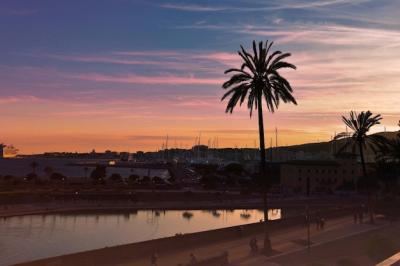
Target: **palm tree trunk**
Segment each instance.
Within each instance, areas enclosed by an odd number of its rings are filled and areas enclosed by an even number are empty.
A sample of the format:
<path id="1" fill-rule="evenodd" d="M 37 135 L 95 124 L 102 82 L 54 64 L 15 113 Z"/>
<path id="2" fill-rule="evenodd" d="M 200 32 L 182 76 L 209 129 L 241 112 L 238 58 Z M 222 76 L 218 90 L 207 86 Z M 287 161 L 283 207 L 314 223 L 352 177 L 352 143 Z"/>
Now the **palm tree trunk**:
<path id="1" fill-rule="evenodd" d="M 360 155 L 362 166 L 364 179 L 365 181 L 367 192 L 367 201 L 368 211 L 370 218 L 370 223 L 374 223 L 374 219 L 372 207 L 371 190 L 373 188 L 370 188 L 371 185 L 367 175 L 366 166 L 364 156 L 364 152 L 362 142 L 359 142 Z"/>
<path id="2" fill-rule="evenodd" d="M 362 143 L 363 142 L 359 142 L 360 155 L 362 166 L 363 174 L 364 178 L 367 178 L 367 174 L 366 167 L 365 163 L 364 154 Z"/>
<path id="3" fill-rule="evenodd" d="M 263 186 L 262 190 L 263 195 L 264 213 L 264 227 L 265 229 L 264 248 L 265 251 L 271 251 L 271 242 L 269 237 L 268 226 L 268 214 L 267 195 L 267 191 L 266 168 L 266 162 L 265 160 L 266 158 L 264 132 L 263 114 L 262 107 L 262 94 L 258 98 L 258 118 L 259 130 L 260 152 L 260 172 L 262 180 Z"/>

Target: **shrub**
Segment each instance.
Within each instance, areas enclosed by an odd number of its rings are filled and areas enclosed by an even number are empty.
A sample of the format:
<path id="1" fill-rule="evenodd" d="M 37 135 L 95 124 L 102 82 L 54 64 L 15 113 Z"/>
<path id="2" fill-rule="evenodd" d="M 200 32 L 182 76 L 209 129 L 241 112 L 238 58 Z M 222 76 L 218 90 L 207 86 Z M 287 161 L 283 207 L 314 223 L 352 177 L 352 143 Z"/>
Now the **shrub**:
<path id="1" fill-rule="evenodd" d="M 140 177 L 141 176 L 135 175 L 137 174 L 133 174 L 129 176 L 129 181 L 134 183 L 138 181 Z"/>
<path id="2" fill-rule="evenodd" d="M 106 176 L 106 166 L 101 165 L 97 165 L 96 167 L 91 173 L 90 177 L 95 181 L 99 181 L 104 180 L 104 179 Z"/>
<path id="3" fill-rule="evenodd" d="M 50 177 L 51 180 L 56 180 L 61 181 L 66 179 L 66 178 L 63 174 L 56 172 L 55 172 L 51 174 Z"/>
<path id="4" fill-rule="evenodd" d="M 111 180 L 115 182 L 121 181 L 122 179 L 121 175 L 117 173 L 113 173 L 110 177 Z"/>
<path id="5" fill-rule="evenodd" d="M 36 180 L 38 178 L 37 174 L 33 173 L 30 173 L 26 175 L 25 180 L 29 181 Z"/>

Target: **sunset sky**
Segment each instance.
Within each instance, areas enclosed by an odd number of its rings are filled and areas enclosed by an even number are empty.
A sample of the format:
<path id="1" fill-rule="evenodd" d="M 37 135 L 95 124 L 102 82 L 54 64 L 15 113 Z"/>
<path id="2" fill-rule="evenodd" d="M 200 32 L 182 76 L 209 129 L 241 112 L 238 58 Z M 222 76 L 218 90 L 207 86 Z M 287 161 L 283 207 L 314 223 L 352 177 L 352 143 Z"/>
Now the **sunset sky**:
<path id="1" fill-rule="evenodd" d="M 329 140 L 334 133 L 345 130 L 340 116 L 352 110 L 369 110 L 383 115 L 384 119 L 376 131 L 395 130 L 400 114 L 400 0 L 290 0 L 186 1 L 104 0 L 60 1 L 2 0 L 0 6 L 0 143 L 13 144 L 24 154 L 48 151 L 83 151 L 112 149 L 120 151 L 155 150 L 160 149 L 165 136 L 169 135 L 169 146 L 191 147 L 201 131 L 203 145 L 210 139 L 218 137 L 220 146 L 254 147 L 257 136 L 257 118 L 250 119 L 245 105 L 230 115 L 224 113 L 226 104 L 219 101 L 223 92 L 221 85 L 226 78 L 223 73 L 228 67 L 240 65 L 237 53 L 240 43 L 249 48 L 252 40 L 274 40 L 276 49 L 292 53 L 291 62 L 297 65 L 298 70 L 283 72 L 291 82 L 299 106 L 281 105 L 277 113 L 265 115 L 267 144 L 277 126 L 280 133 L 279 144 L 285 145 Z"/>

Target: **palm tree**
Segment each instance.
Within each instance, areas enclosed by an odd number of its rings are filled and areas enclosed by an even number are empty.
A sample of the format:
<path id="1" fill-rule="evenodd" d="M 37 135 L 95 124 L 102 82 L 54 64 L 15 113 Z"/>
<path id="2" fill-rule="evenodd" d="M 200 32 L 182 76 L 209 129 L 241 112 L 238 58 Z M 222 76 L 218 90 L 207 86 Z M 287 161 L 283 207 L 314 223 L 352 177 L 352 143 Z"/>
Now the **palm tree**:
<path id="1" fill-rule="evenodd" d="M 241 105 L 247 99 L 247 106 L 250 111 L 250 118 L 254 108 L 258 110 L 259 141 L 260 145 L 260 172 L 263 180 L 264 218 L 265 222 L 265 234 L 264 247 L 266 251 L 270 251 L 271 247 L 267 226 L 268 217 L 267 200 L 267 182 L 265 174 L 266 170 L 263 111 L 262 107 L 264 99 L 268 111 L 273 112 L 278 108 L 280 102 L 297 104 L 295 99 L 292 94 L 293 90 L 290 84 L 278 71 L 284 68 L 296 69 L 296 66 L 282 60 L 292 55 L 289 53 L 283 53 L 280 51 L 270 52 L 273 42 L 265 41 L 265 47 L 263 42 L 259 42 L 257 47 L 256 41 L 253 41 L 253 51 L 248 52 L 241 46 L 241 50 L 237 52 L 243 61 L 240 68 L 232 68 L 225 71 L 225 74 L 233 73 L 230 79 L 222 85 L 223 89 L 229 89 L 223 96 L 221 100 L 222 101 L 229 97 L 229 100 L 226 109 L 226 113 L 232 113 L 237 104 Z"/>
<path id="2" fill-rule="evenodd" d="M 372 127 L 379 124 L 382 119 L 381 114 L 374 115 L 369 111 L 358 113 L 351 110 L 349 118 L 342 116 L 343 122 L 353 131 L 350 136 L 350 140 L 343 148 L 351 144 L 358 148 L 361 161 L 364 180 L 368 185 L 368 183 L 372 184 L 368 177 L 366 166 L 364 153 L 365 149 L 369 146 L 373 149 L 379 145 L 384 141 L 384 137 L 377 135 L 366 135 Z M 371 223 L 374 221 L 371 203 L 371 187 L 367 185 L 368 195 L 368 205 Z M 344 137 L 347 135 L 343 133 L 339 134 L 340 137 Z"/>

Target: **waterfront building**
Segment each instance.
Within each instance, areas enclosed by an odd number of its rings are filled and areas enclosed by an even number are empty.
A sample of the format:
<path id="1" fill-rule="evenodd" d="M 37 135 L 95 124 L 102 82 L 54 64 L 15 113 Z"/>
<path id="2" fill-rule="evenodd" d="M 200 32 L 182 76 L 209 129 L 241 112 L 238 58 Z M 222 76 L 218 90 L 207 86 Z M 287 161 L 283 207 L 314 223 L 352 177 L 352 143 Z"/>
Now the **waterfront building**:
<path id="1" fill-rule="evenodd" d="M 4 158 L 4 149 L 6 146 L 2 143 L 0 143 L 0 158 Z"/>

